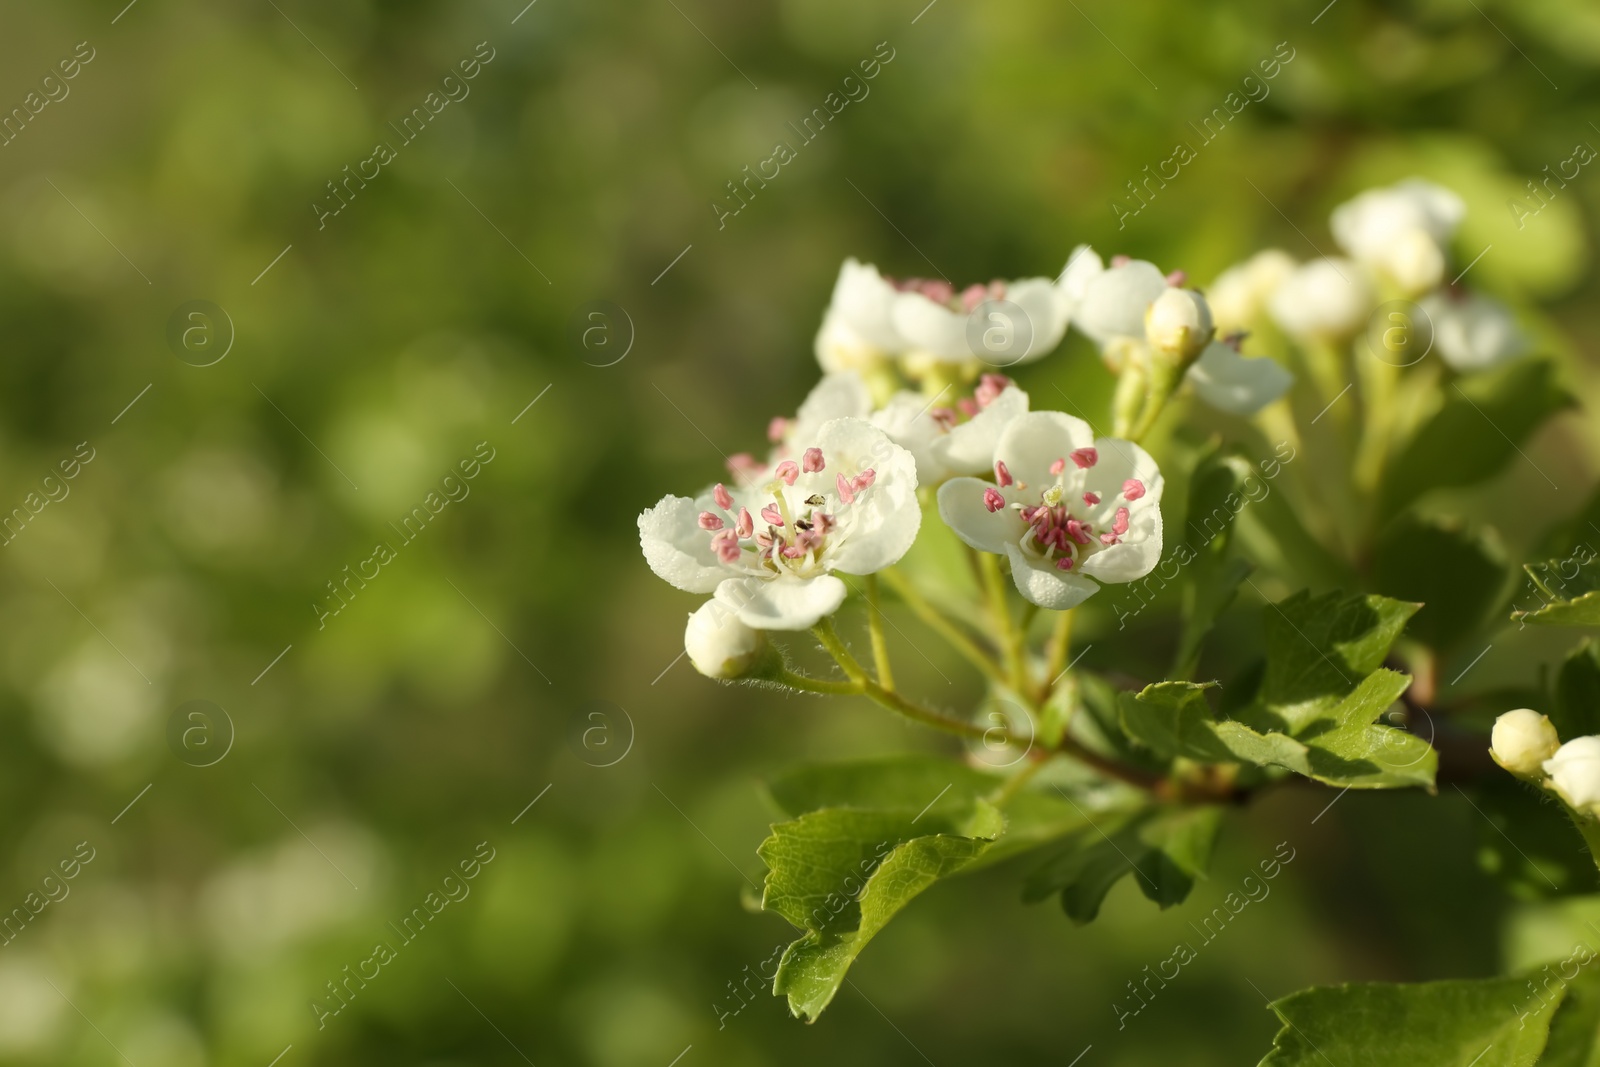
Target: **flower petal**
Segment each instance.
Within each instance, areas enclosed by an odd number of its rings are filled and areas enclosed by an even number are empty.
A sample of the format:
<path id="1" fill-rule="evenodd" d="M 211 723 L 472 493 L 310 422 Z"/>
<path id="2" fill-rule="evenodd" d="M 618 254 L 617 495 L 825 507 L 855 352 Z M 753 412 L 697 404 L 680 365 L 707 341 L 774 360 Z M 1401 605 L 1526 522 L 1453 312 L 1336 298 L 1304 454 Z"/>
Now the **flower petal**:
<path id="1" fill-rule="evenodd" d="M 719 510 L 709 495 L 697 500 L 669 495 L 637 517 L 641 548 L 652 571 L 678 589 L 695 593 L 709 593 L 730 574 L 712 550 L 709 534 L 698 525 L 698 516 L 702 511 Z"/>
<path id="2" fill-rule="evenodd" d="M 1248 416 L 1282 396 L 1293 382 L 1293 376 L 1273 359 L 1265 357 L 1245 358 L 1229 345 L 1214 341 L 1205 348 L 1186 376 L 1198 395 L 1211 406 L 1234 415 Z"/>
<path id="3" fill-rule="evenodd" d="M 1016 479 L 1031 486 L 1041 486 L 1056 479 L 1049 469 L 1056 460 L 1068 457 L 1073 451 L 1094 445 L 1093 431 L 1084 420 L 1056 411 L 1040 411 L 1018 415 L 1007 423 L 995 447 L 995 460 L 1004 462 Z"/>
<path id="4" fill-rule="evenodd" d="M 1008 544 L 1007 554 L 1011 562 L 1013 580 L 1020 594 L 1028 601 L 1044 608 L 1061 611 L 1074 607 L 1098 591 L 1100 587 L 1093 581 L 1072 572 L 1057 570 L 1052 563 L 1031 556 L 1015 544 Z"/>
<path id="5" fill-rule="evenodd" d="M 789 437 L 796 452 L 812 445 L 814 437 L 824 423 L 836 418 L 847 417 L 867 418 L 872 409 L 871 395 L 866 383 L 858 374 L 851 372 L 827 373 L 812 389 L 798 409 Z"/>
<path id="6" fill-rule="evenodd" d="M 912 349 L 924 351 L 944 360 L 970 359 L 974 355 L 968 342 L 966 332 L 968 316 L 936 303 L 920 293 L 899 292 L 891 306 L 890 316 L 895 328 Z"/>
<path id="7" fill-rule="evenodd" d="M 791 631 L 806 630 L 838 609 L 848 592 L 844 582 L 831 575 L 819 575 L 808 579 L 785 577 L 766 579 L 751 577 L 729 579 L 717 586 L 714 595 L 716 601 L 735 614 L 739 621 L 752 629 Z"/>
<path id="8" fill-rule="evenodd" d="M 1014 363 L 1032 362 L 1053 352 L 1059 345 L 1066 330 L 1069 316 L 1063 308 L 1057 288 L 1046 278 L 1030 278 L 1009 283 L 1004 299 L 1021 309 L 1031 329 L 1031 338 L 1027 347 L 1009 359 Z"/>
<path id="9" fill-rule="evenodd" d="M 992 471 L 998 440 L 1010 421 L 1028 411 L 1029 398 L 1027 393 L 1014 385 L 1007 387 L 986 407 L 970 420 L 955 427 L 947 434 L 936 439 L 932 445 L 932 453 L 950 473 L 973 475 Z"/>
<path id="10" fill-rule="evenodd" d="M 1466 373 L 1484 370 L 1520 356 L 1528 350 L 1529 342 L 1506 305 L 1489 297 L 1473 294 L 1460 298 L 1450 294 L 1438 294 L 1423 299 L 1419 304 L 1432 322 L 1434 342 L 1442 358 L 1455 370 Z"/>
<path id="11" fill-rule="evenodd" d="M 931 403 L 920 393 L 903 390 L 894 394 L 883 407 L 871 415 L 869 421 L 884 431 L 892 441 L 909 450 L 916 459 L 918 485 L 935 485 L 950 473 L 935 450 L 945 436 L 930 413 Z"/>
<path id="12" fill-rule="evenodd" d="M 841 473 L 848 478 L 871 468 L 875 473 L 874 482 L 849 505 L 840 508 L 836 516 L 840 524 L 824 557 L 828 567 L 853 574 L 870 574 L 898 561 L 910 548 L 920 527 L 921 513 L 916 495 L 917 475 L 916 460 L 908 450 L 892 442 L 882 430 L 861 418 L 834 419 L 822 426 L 815 441 L 827 465 L 821 472 L 802 474 L 793 491 L 802 499 L 815 491 L 829 496 L 829 488 Z"/>
<path id="13" fill-rule="evenodd" d="M 1074 316 L 1075 326 L 1101 346 L 1118 337 L 1144 338 L 1144 311 L 1168 287 L 1165 277 L 1152 262 L 1136 260 L 1108 270 L 1091 279 L 1085 286 L 1082 298 Z"/>
<path id="14" fill-rule="evenodd" d="M 1101 258 L 1088 244 L 1080 244 L 1074 248 L 1056 282 L 1058 301 L 1068 316 L 1075 315 L 1080 306 L 1088 284 L 1106 270 Z"/>
<path id="15" fill-rule="evenodd" d="M 1001 555 L 1018 542 L 1026 526 L 1016 510 L 1008 506 L 992 512 L 985 506 L 985 491 L 996 488 L 991 483 L 970 477 L 956 477 L 944 483 L 938 490 L 937 500 L 940 517 L 963 542 L 977 550 Z"/>
<path id="16" fill-rule="evenodd" d="M 903 350 L 904 342 L 892 324 L 890 309 L 898 294 L 893 285 L 883 278 L 875 266 L 861 263 L 849 257 L 842 266 L 831 298 L 828 315 L 834 315 L 865 343 L 891 353 Z"/>

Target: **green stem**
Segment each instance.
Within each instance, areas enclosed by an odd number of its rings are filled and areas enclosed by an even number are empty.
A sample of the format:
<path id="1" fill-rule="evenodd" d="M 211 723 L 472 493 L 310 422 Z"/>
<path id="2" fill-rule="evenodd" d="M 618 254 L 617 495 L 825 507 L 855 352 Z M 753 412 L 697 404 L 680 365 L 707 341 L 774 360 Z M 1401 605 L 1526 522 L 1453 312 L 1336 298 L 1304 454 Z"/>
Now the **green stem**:
<path id="1" fill-rule="evenodd" d="M 1019 694 L 1027 691 L 1027 679 L 1022 636 L 1017 630 L 1010 613 L 1006 596 L 1006 580 L 999 563 L 999 557 L 990 553 L 979 553 L 979 564 L 989 601 L 990 610 L 1005 657 L 1011 688 Z"/>
<path id="2" fill-rule="evenodd" d="M 895 688 L 883 626 L 883 620 L 876 574 L 867 574 L 864 579 L 865 590 L 869 606 L 868 621 L 870 638 L 878 684 L 891 692 Z"/>
<path id="3" fill-rule="evenodd" d="M 798 690 L 830 695 L 854 695 L 864 692 L 864 687 L 853 682 L 844 682 L 815 678 L 795 672 L 785 668 L 772 675 L 770 681 Z"/>
<path id="4" fill-rule="evenodd" d="M 1043 758 L 1029 759 L 1026 765 L 1010 777 L 996 790 L 990 795 L 989 800 L 996 808 L 1004 809 L 1007 805 L 1022 789 L 1047 763 L 1050 757 L 1046 754 Z"/>
<path id="5" fill-rule="evenodd" d="M 1001 680 L 1001 670 L 994 658 L 959 629 L 929 601 L 898 570 L 890 569 L 881 573 L 885 581 L 920 620 L 938 634 L 960 654 L 986 675 L 996 680 Z"/>
<path id="6" fill-rule="evenodd" d="M 855 684 L 848 692 L 862 693 L 881 705 L 919 723 L 957 735 L 982 739 L 991 732 L 983 726 L 952 717 L 923 706 L 872 681 L 836 633 L 830 619 L 824 619 L 811 629 L 813 634 Z"/>
<path id="7" fill-rule="evenodd" d="M 1073 617 L 1073 609 L 1058 612 L 1048 645 L 1046 671 L 1042 689 L 1042 699 L 1048 694 L 1058 676 L 1063 672 L 1070 647 L 1070 641 Z"/>
<path id="8" fill-rule="evenodd" d="M 822 646 L 835 660 L 850 680 L 863 690 L 869 681 L 865 671 L 848 649 L 835 631 L 830 618 L 824 618 L 812 627 L 812 632 Z"/>

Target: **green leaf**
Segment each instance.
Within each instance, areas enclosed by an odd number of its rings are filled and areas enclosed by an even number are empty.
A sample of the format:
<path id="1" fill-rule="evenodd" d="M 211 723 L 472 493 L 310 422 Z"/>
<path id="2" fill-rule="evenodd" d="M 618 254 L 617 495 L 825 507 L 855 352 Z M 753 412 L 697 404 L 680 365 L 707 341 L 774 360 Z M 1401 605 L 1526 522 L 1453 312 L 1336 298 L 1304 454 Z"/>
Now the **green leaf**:
<path id="1" fill-rule="evenodd" d="M 819 810 L 775 826 L 758 851 L 768 868 L 762 904 L 806 933 L 790 945 L 781 958 L 774 983 L 774 994 L 786 995 L 792 1013 L 811 1022 L 827 1007 L 856 957 L 898 911 L 936 881 L 968 866 L 1002 833 L 1004 820 L 995 807 L 979 800 L 963 818 L 950 811 L 920 814 L 837 808 Z"/>
<path id="2" fill-rule="evenodd" d="M 1261 1067 L 1325 1067 L 1329 1064 L 1392 1067 L 1532 1067 L 1546 1047 L 1552 1016 L 1561 999 L 1558 994 L 1547 1001 L 1531 996 L 1523 977 L 1470 981 L 1442 981 L 1414 985 L 1362 984 L 1304 990 L 1272 1003 L 1271 1007 L 1284 1023 Z"/>
<path id="3" fill-rule="evenodd" d="M 1382 665 L 1390 647 L 1420 605 L 1374 595 L 1330 593 L 1315 597 L 1304 591 L 1270 607 L 1266 613 L 1267 664 L 1258 696 L 1258 707 L 1266 712 L 1264 720 L 1252 723 L 1260 730 L 1275 729 L 1295 736 L 1315 719 L 1326 715 L 1367 676 Z"/>
<path id="4" fill-rule="evenodd" d="M 1191 476 L 1187 513 L 1188 543 L 1195 556 L 1187 568 L 1182 607 L 1182 623 L 1174 672 L 1179 677 L 1190 677 L 1198 664 L 1201 646 L 1218 618 L 1236 596 L 1239 584 L 1250 574 L 1251 564 L 1230 556 L 1235 521 L 1246 500 L 1242 492 L 1246 479 L 1256 474 L 1254 466 L 1241 456 L 1212 451 L 1200 460 Z"/>
<path id="5" fill-rule="evenodd" d="M 1564 661 L 1556 677 L 1554 706 L 1548 712 L 1560 738 L 1568 739 L 1600 733 L 1600 646 L 1587 637 Z"/>
<path id="6" fill-rule="evenodd" d="M 1518 453 L 1519 446 L 1549 417 L 1577 402 L 1556 382 L 1553 362 L 1527 359 L 1513 362 L 1502 369 L 1454 380 L 1447 386 L 1442 406 L 1395 454 L 1386 471 L 1380 495 L 1380 513 L 1398 513 L 1423 494 L 1433 489 L 1472 485 L 1492 477 Z"/>
<path id="7" fill-rule="evenodd" d="M 1161 682 L 1147 687 L 1138 694 L 1121 694 L 1122 723 L 1127 734 L 1165 757 L 1183 757 L 1209 763 L 1234 762 L 1265 766 L 1280 766 L 1306 774 L 1311 773 L 1306 746 L 1281 733 L 1261 734 L 1239 722 L 1216 721 L 1204 693 L 1216 683 Z"/>
<path id="8" fill-rule="evenodd" d="M 1513 573 L 1501 542 L 1492 530 L 1470 531 L 1457 521 L 1425 518 L 1406 512 L 1386 528 L 1374 549 L 1373 572 L 1377 588 L 1386 595 L 1423 604 L 1407 626 L 1407 634 L 1436 650 L 1449 650 L 1484 624 L 1501 599 Z"/>
<path id="9" fill-rule="evenodd" d="M 1404 693 L 1412 680 L 1406 675 L 1383 668 L 1372 673 L 1326 714 L 1311 721 L 1298 736 L 1310 749 L 1311 776 L 1329 785 L 1359 788 L 1422 786 L 1432 790 L 1436 774 L 1438 756 L 1428 741 L 1405 731 L 1374 722 Z"/>
<path id="10" fill-rule="evenodd" d="M 1548 1039 L 1544 1053 L 1538 1062 L 1540 1067 L 1600 1067 L 1600 974 L 1585 970 L 1566 985 L 1565 993 L 1549 1025 Z M 1566 966 L 1576 964 L 1583 965 L 1575 954 L 1562 962 L 1556 973 L 1563 976 Z"/>
<path id="11" fill-rule="evenodd" d="M 1221 809 L 1214 806 L 1164 811 L 1148 811 L 1107 817 L 1055 848 L 1045 863 L 1030 874 L 1024 883 L 1024 900 L 1034 901 L 1059 893 L 1064 912 L 1076 923 L 1084 924 L 1094 920 L 1106 895 L 1122 877 L 1132 875 L 1145 896 L 1164 909 L 1187 898 L 1197 877 L 1202 877 L 1213 850 L 1221 819 Z"/>
<path id="12" fill-rule="evenodd" d="M 1566 557 L 1541 563 L 1526 564 L 1524 568 L 1532 582 L 1534 597 L 1541 601 L 1539 607 L 1513 611 L 1512 620 L 1545 625 L 1581 626 L 1600 626 L 1600 557 L 1586 544 L 1582 544 Z"/>

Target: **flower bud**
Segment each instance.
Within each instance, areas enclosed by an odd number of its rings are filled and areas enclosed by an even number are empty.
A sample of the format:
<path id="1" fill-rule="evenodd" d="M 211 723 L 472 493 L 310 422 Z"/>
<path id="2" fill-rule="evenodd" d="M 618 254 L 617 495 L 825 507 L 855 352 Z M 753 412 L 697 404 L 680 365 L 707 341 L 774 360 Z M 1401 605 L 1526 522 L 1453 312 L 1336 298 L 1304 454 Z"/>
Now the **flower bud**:
<path id="1" fill-rule="evenodd" d="M 1197 291 L 1170 287 L 1154 300 L 1146 312 L 1145 323 L 1147 340 L 1159 359 L 1163 357 L 1185 367 L 1193 361 L 1210 341 L 1214 333 L 1211 311 L 1205 299 Z"/>
<path id="2" fill-rule="evenodd" d="M 1500 715 L 1493 726 L 1491 754 L 1498 764 L 1514 774 L 1526 777 L 1539 777 L 1545 762 L 1553 757 L 1560 747 L 1560 740 L 1554 727 L 1547 717 L 1530 709 L 1517 709 Z"/>
<path id="3" fill-rule="evenodd" d="M 695 668 L 704 675 L 718 679 L 736 679 L 744 676 L 761 660 L 768 647 L 765 634 L 742 623 L 734 613 L 712 599 L 690 615 L 685 632 L 685 649 Z"/>
<path id="4" fill-rule="evenodd" d="M 1585 808 L 1600 802 L 1600 736 L 1584 736 L 1572 740 L 1561 746 L 1552 757 L 1544 761 L 1543 767 L 1562 794 L 1574 807 Z"/>
<path id="5" fill-rule="evenodd" d="M 1305 263 L 1283 280 L 1269 301 L 1269 311 L 1279 326 L 1294 337 L 1339 342 L 1354 336 L 1366 323 L 1377 301 L 1363 268 L 1348 260 L 1324 258 Z"/>
<path id="6" fill-rule="evenodd" d="M 1400 233 L 1386 249 L 1382 261 L 1383 268 L 1408 296 L 1413 296 L 1427 292 L 1437 287 L 1443 279 L 1445 264 L 1443 252 L 1434 238 L 1420 228 L 1411 228 Z"/>

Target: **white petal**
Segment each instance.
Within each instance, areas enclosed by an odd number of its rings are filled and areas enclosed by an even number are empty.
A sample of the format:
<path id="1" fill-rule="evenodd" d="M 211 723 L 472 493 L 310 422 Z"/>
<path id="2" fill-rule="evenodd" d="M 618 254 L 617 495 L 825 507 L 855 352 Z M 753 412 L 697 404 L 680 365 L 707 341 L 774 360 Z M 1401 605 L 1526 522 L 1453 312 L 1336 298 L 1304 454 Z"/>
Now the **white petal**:
<path id="1" fill-rule="evenodd" d="M 933 442 L 932 453 L 950 473 L 973 475 L 992 471 L 996 448 L 1002 433 L 1011 420 L 1028 412 L 1029 396 L 1015 385 L 1006 387 L 992 402 L 969 421 L 956 426 Z"/>
<path id="2" fill-rule="evenodd" d="M 828 373 L 813 388 L 799 408 L 789 434 L 792 446 L 797 452 L 813 444 L 812 439 L 823 424 L 835 418 L 848 417 L 866 418 L 870 414 L 872 406 L 870 391 L 862 378 L 854 372 Z"/>
<path id="3" fill-rule="evenodd" d="M 1051 353 L 1059 346 L 1068 324 L 1068 315 L 1062 306 L 1058 291 L 1047 278 L 1030 278 L 1008 283 L 1004 299 L 1021 309 L 1030 327 L 1031 339 L 1027 346 L 1009 361 L 1015 363 L 1031 362 Z"/>
<path id="4" fill-rule="evenodd" d="M 944 360 L 971 359 L 974 354 L 968 342 L 966 333 L 968 316 L 936 303 L 919 293 L 905 292 L 897 294 L 891 308 L 891 322 L 911 348 L 929 353 Z"/>
<path id="5" fill-rule="evenodd" d="M 892 441 L 909 450 L 915 458 L 919 485 L 935 485 L 950 473 L 935 450 L 945 435 L 930 413 L 931 403 L 922 394 L 903 390 L 893 395 L 883 407 L 871 415 L 869 421 L 884 431 Z"/>
<path id="6" fill-rule="evenodd" d="M 863 339 L 837 312 L 830 311 L 825 317 L 814 343 L 814 351 L 820 366 L 829 373 L 866 370 L 885 357 L 887 351 Z"/>
<path id="7" fill-rule="evenodd" d="M 997 488 L 991 483 L 969 477 L 956 477 L 944 483 L 938 490 L 937 500 L 940 517 L 961 540 L 972 548 L 995 554 L 1004 554 L 1017 544 L 1026 527 L 1016 509 L 1007 506 L 993 512 L 989 512 L 984 502 L 985 490 Z"/>
<path id="8" fill-rule="evenodd" d="M 820 575 L 807 579 L 788 577 L 762 579 L 753 577 L 728 579 L 715 589 L 715 600 L 736 615 L 739 621 L 752 629 L 789 631 L 806 630 L 838 609 L 848 592 L 844 582 L 831 575 Z"/>
<path id="9" fill-rule="evenodd" d="M 1099 586 L 1094 582 L 1069 571 L 1057 570 L 1053 563 L 1032 557 L 1015 544 L 1009 544 L 1006 549 L 1011 562 L 1013 580 L 1019 592 L 1026 600 L 1041 607 L 1053 610 L 1066 610 L 1079 604 L 1099 590 Z"/>
<path id="10" fill-rule="evenodd" d="M 1251 415 L 1286 392 L 1292 383 L 1293 376 L 1273 359 L 1265 357 L 1245 358 L 1229 345 L 1219 342 L 1211 342 L 1187 372 L 1187 379 L 1205 402 L 1222 411 L 1241 416 Z"/>
<path id="11" fill-rule="evenodd" d="M 792 491 L 800 500 L 814 492 L 833 499 L 837 497 L 836 476 L 852 477 L 871 467 L 875 473 L 875 482 L 857 497 L 854 503 L 839 506 L 835 515 L 841 525 L 831 536 L 824 556 L 827 567 L 854 574 L 869 574 L 897 562 L 913 544 L 922 519 L 915 491 L 918 486 L 916 460 L 908 450 L 892 442 L 881 429 L 862 419 L 847 418 L 830 421 L 819 430 L 816 442 L 827 465 L 822 471 L 801 475 Z"/>
<path id="12" fill-rule="evenodd" d="M 1066 459 L 1071 466 L 1070 454 L 1077 449 L 1095 445 L 1093 433 L 1087 422 L 1056 410 L 1025 413 L 1009 420 L 995 448 L 995 459 L 1004 462 L 1015 479 L 1033 486 L 1040 486 L 1056 478 L 1049 471 L 1050 466 L 1059 459 Z"/>
<path id="13" fill-rule="evenodd" d="M 1506 306 L 1495 299 L 1475 294 L 1460 298 L 1447 294 L 1438 294 L 1418 302 L 1431 321 L 1435 346 L 1443 359 L 1456 370 L 1465 373 L 1484 370 L 1525 354 L 1529 347 L 1529 341 Z"/>
<path id="14" fill-rule="evenodd" d="M 1075 247 L 1056 283 L 1059 300 L 1068 315 L 1074 315 L 1081 304 L 1088 284 L 1106 270 L 1101 258 L 1088 244 L 1081 244 Z"/>
<path id="15" fill-rule="evenodd" d="M 829 314 L 835 314 L 864 342 L 890 353 L 898 352 L 905 347 L 892 322 L 890 308 L 898 294 L 893 285 L 883 278 L 875 267 L 850 258 L 842 266 L 830 301 Z"/>
<path id="16" fill-rule="evenodd" d="M 1364 326 L 1376 303 L 1376 297 L 1366 271 L 1356 263 L 1346 259 L 1324 258 L 1304 263 L 1282 282 L 1269 301 L 1269 311 L 1276 322 L 1287 332 L 1296 337 L 1341 339 L 1352 336 Z"/>
<path id="17" fill-rule="evenodd" d="M 698 527 L 698 516 L 703 511 L 721 512 L 709 497 L 698 500 L 669 495 L 640 515 L 637 521 L 641 548 L 652 571 L 675 587 L 688 592 L 709 593 L 728 577 L 729 570 L 719 561 L 711 547 L 710 533 Z"/>
<path id="18" fill-rule="evenodd" d="M 1074 314 L 1074 324 L 1091 339 L 1103 345 L 1118 337 L 1144 337 L 1144 311 L 1167 287 L 1165 277 L 1155 265 L 1147 261 L 1132 261 L 1099 274 L 1087 283 L 1080 303 Z"/>
<path id="19" fill-rule="evenodd" d="M 1136 509 L 1131 505 L 1130 531 L 1120 543 L 1107 546 L 1092 554 L 1078 566 L 1081 573 L 1107 583 L 1124 583 L 1139 579 L 1150 573 L 1159 562 L 1163 546 L 1163 532 L 1159 507 Z"/>

